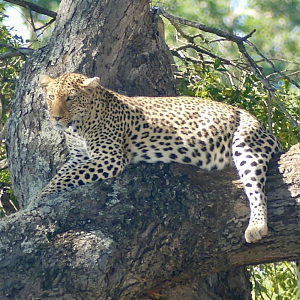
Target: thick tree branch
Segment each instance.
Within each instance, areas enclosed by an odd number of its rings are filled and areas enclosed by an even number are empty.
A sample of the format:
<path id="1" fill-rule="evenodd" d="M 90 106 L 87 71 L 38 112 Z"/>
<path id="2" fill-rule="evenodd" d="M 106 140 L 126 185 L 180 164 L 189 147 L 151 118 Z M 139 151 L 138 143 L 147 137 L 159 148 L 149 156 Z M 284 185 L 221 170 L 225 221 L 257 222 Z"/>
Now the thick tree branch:
<path id="1" fill-rule="evenodd" d="M 54 19 L 56 19 L 57 13 L 43 7 L 28 1 L 22 0 L 3 0 L 6 2 L 18 5 L 22 7 L 27 9 L 28 8 L 31 10 L 41 14 L 43 14 L 53 18 Z"/>
<path id="2" fill-rule="evenodd" d="M 243 236 L 248 220 L 249 211 L 247 202 L 243 195 L 243 189 L 234 169 L 227 169 L 220 172 L 206 172 L 194 167 L 176 164 L 132 165 L 118 178 L 98 183 L 49 199 L 37 207 L 28 208 L 0 222 L 0 287 L 1 299 L 7 299 L 13 295 L 17 298 L 41 297 L 45 290 L 55 299 L 63 291 L 75 291 L 85 299 L 111 299 L 134 299 L 159 284 L 161 289 L 217 272 L 239 266 L 287 259 L 292 260 L 300 257 L 300 154 L 299 145 L 281 156 L 277 164 L 273 161 L 269 172 L 267 188 L 269 221 L 269 235 L 256 244 L 247 244 Z M 81 274 L 89 274 L 88 286 L 83 285 Z M 39 285 L 32 294 L 31 284 Z M 67 261 L 60 257 L 68 257 Z"/>
<path id="3" fill-rule="evenodd" d="M 17 49 L 9 46 L 2 43 L 1 42 L 0 46 L 2 46 L 10 49 L 11 51 L 6 52 L 2 53 L 0 53 L 0 60 L 7 59 L 20 56 L 24 59 L 28 58 L 26 57 L 32 54 L 34 50 L 29 48 L 19 48 Z"/>

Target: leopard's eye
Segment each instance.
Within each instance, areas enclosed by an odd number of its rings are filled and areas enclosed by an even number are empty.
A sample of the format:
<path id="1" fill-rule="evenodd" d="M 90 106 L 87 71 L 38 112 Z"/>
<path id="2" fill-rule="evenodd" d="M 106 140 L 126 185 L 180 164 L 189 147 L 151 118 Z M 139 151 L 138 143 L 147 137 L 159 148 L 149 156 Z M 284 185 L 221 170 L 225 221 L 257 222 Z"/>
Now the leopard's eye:
<path id="1" fill-rule="evenodd" d="M 71 89 L 69 93 L 69 95 L 66 100 L 66 101 L 70 101 L 75 99 L 76 90 L 75 89 Z"/>
<path id="2" fill-rule="evenodd" d="M 48 97 L 50 100 L 54 100 L 55 98 L 55 96 L 53 95 L 48 95 Z"/>
<path id="3" fill-rule="evenodd" d="M 73 95 L 69 95 L 66 100 L 67 101 L 71 101 L 75 99 L 75 96 Z"/>

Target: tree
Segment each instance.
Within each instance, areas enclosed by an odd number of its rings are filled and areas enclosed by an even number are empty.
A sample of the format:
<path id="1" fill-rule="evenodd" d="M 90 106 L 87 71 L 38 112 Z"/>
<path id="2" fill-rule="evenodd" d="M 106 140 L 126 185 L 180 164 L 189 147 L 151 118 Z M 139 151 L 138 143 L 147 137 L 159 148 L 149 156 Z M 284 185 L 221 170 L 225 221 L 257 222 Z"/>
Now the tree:
<path id="1" fill-rule="evenodd" d="M 47 46 L 36 51 L 27 61 L 20 75 L 19 84 L 15 94 L 7 135 L 7 142 L 11 179 L 23 210 L 1 221 L 1 240 L 0 283 L 3 299 L 19 298 L 66 299 L 214 299 L 250 299 L 250 287 L 243 269 L 239 267 L 249 264 L 295 258 L 299 257 L 299 208 L 295 205 L 299 199 L 299 158 L 297 146 L 279 158 L 279 171 L 275 160 L 270 170 L 268 189 L 270 224 L 271 232 L 260 244 L 248 245 L 243 242 L 243 231 L 246 226 L 248 213 L 247 204 L 234 170 L 230 169 L 217 173 L 202 172 L 193 167 L 170 164 L 144 165 L 130 166 L 120 177 L 73 190 L 33 207 L 29 205 L 29 199 L 47 183 L 67 156 L 63 138 L 50 127 L 46 117 L 45 106 L 38 83 L 39 75 L 45 73 L 55 76 L 65 72 L 76 71 L 90 76 L 99 75 L 104 86 L 131 95 L 171 95 L 176 94 L 168 50 L 158 33 L 147 0 L 131 1 L 121 0 L 88 2 L 83 0 L 71 1 L 61 1 L 54 32 Z M 205 279 L 201 277 L 220 271 L 226 272 Z"/>

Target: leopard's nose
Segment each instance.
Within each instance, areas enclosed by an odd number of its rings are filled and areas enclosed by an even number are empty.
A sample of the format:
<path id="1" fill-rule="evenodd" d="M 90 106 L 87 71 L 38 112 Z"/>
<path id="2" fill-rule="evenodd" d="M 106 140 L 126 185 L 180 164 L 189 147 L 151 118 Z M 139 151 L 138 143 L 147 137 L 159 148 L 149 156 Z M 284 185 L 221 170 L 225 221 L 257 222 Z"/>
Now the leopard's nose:
<path id="1" fill-rule="evenodd" d="M 52 118 L 56 121 L 58 121 L 63 118 L 59 116 L 55 116 Z"/>

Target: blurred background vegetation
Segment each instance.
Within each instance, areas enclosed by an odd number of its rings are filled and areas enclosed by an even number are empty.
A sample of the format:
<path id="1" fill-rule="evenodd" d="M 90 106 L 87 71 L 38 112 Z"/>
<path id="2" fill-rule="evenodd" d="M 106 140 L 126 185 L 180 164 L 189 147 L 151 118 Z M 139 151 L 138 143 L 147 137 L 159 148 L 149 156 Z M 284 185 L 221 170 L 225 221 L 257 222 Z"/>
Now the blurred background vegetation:
<path id="1" fill-rule="evenodd" d="M 282 107 L 270 96 L 270 92 L 252 71 L 234 43 L 212 34 L 190 27 L 171 23 L 163 17 L 165 41 L 171 49 L 174 59 L 174 69 L 179 94 L 192 95 L 224 101 L 248 110 L 276 134 L 280 141 L 283 149 L 287 149 L 300 141 L 299 125 L 300 111 L 299 75 L 300 69 L 300 17 L 300 2 L 295 0 L 222 0 L 218 1 L 208 0 L 204 1 L 198 0 L 152 0 L 151 7 L 159 6 L 171 14 L 243 37 L 256 29 L 246 46 L 247 50 L 271 85 Z M 0 215 L 4 216 L 18 209 L 18 204 L 12 193 L 8 175 L 4 142 L 5 138 L 5 123 L 9 115 L 10 105 L 21 67 L 32 50 L 36 49 L 46 44 L 52 32 L 56 19 L 6 2 L 0 2 L 0 126 L 2 143 L 0 150 L 0 194 L 2 205 Z M 295 300 L 298 296 L 297 284 L 295 274 L 295 263 L 283 262 L 249 267 L 253 289 L 253 299 L 258 300 L 266 299 Z M 60 1 L 54 0 L 31 0 L 30 2 L 56 12 Z M 22 24 L 26 27 L 20 32 L 16 32 L 16 27 Z"/>

